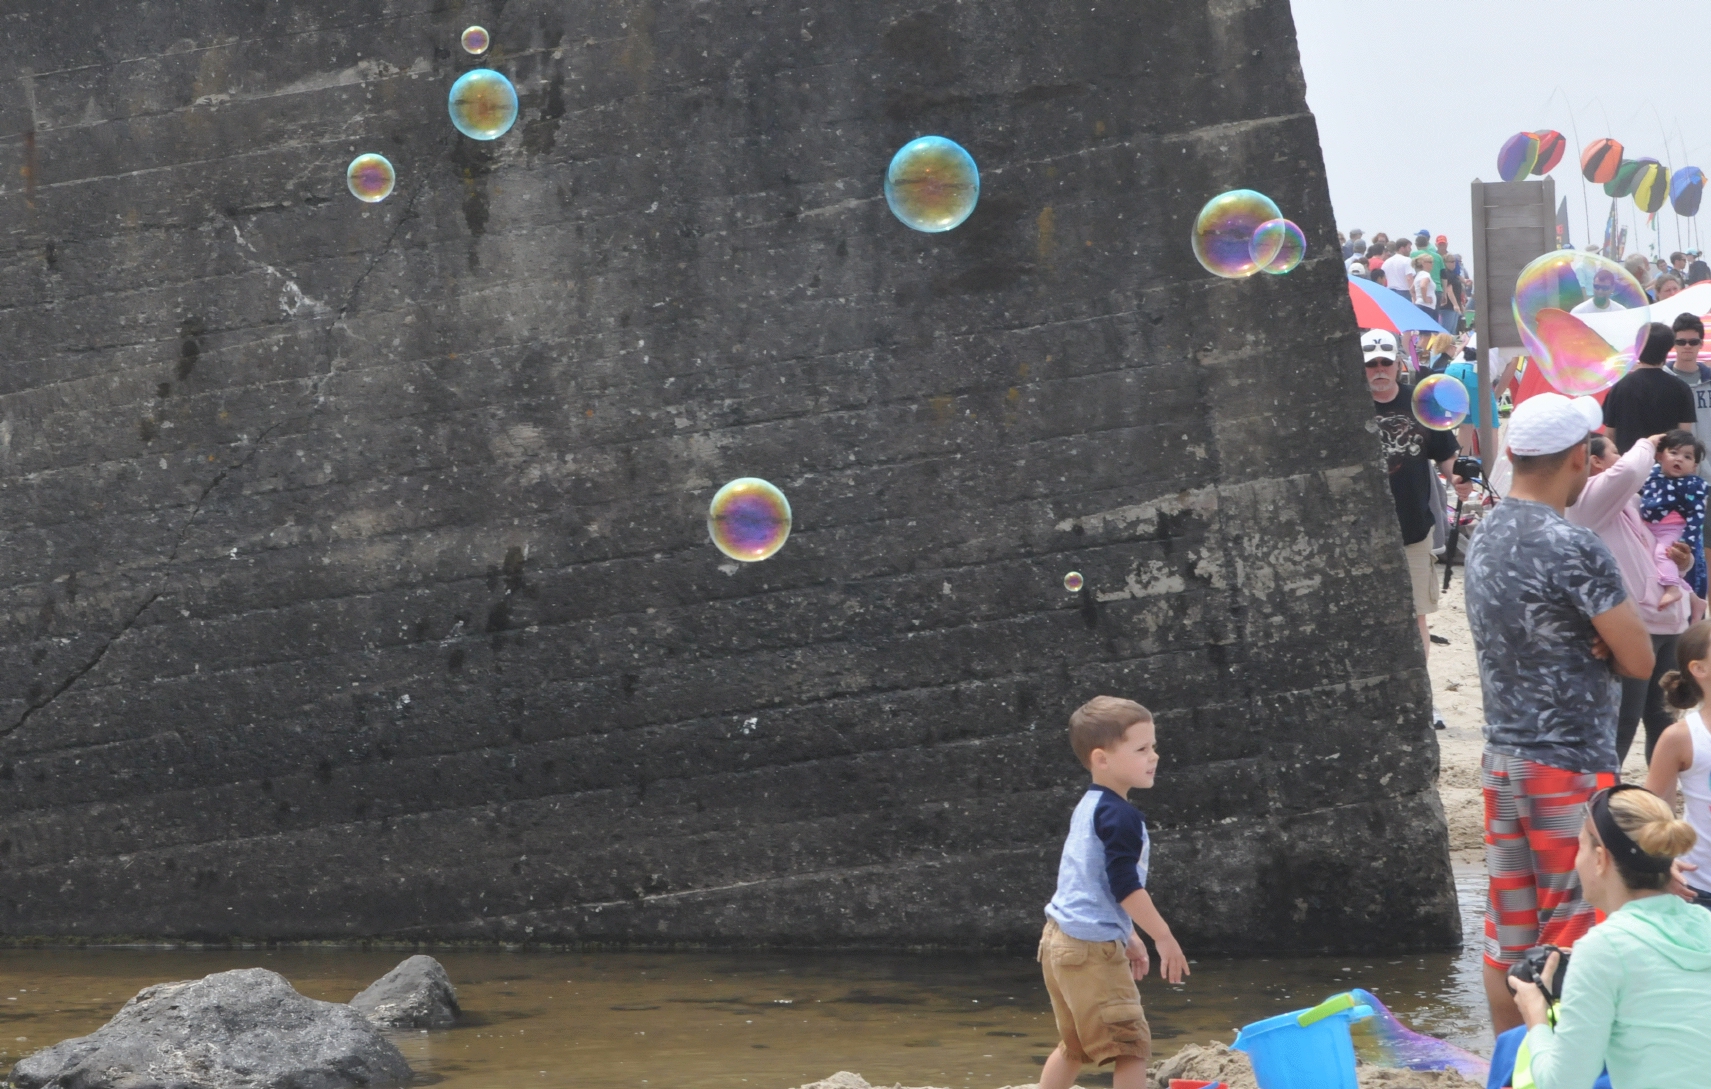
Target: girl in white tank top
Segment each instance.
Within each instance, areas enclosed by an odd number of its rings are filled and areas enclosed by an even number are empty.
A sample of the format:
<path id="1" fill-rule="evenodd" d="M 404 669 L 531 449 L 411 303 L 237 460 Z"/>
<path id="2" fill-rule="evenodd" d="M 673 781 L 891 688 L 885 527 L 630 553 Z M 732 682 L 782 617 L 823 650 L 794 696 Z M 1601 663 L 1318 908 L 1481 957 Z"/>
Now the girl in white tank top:
<path id="1" fill-rule="evenodd" d="M 1685 874 L 1685 882 L 1699 904 L 1711 909 L 1711 734 L 1704 717 L 1711 712 L 1711 622 L 1700 622 L 1679 637 L 1677 646 L 1678 668 L 1659 680 L 1669 702 L 1679 708 L 1690 708 L 1682 720 L 1667 728 L 1654 750 L 1645 787 L 1674 806 L 1678 787 L 1684 804 L 1684 817 L 1699 835 L 1694 847 L 1680 859 L 1698 868 Z"/>

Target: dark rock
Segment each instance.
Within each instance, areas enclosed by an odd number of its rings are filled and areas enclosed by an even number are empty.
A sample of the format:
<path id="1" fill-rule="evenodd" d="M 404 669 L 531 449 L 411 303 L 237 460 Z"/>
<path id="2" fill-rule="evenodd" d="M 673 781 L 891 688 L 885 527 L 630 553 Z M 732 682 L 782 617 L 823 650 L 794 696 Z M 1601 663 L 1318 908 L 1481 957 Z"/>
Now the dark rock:
<path id="1" fill-rule="evenodd" d="M 350 1005 L 361 1012 L 377 1025 L 387 1028 L 443 1028 L 455 1024 L 460 1012 L 456 992 L 443 966 L 433 957 L 418 954 L 410 957 L 351 999 Z"/>
<path id="2" fill-rule="evenodd" d="M 1313 117 L 1306 107 L 1288 0 L 703 3 L 579 0 L 388 4 L 355 21 L 348 0 L 179 0 L 142 19 L 136 0 L 9 0 L 0 74 L 0 814 L 0 937 L 459 941 L 1032 949 L 1083 773 L 1062 737 L 1068 713 L 1100 690 L 1134 696 L 1156 711 L 1164 765 L 1142 804 L 1156 828 L 1152 892 L 1189 952 L 1444 949 L 1460 940 L 1425 679 L 1393 506 L 1380 464 Z M 1235 186 L 1266 191 L 1314 244 L 1291 274 L 1225 282 L 1199 268 L 1188 240 L 1202 202 Z M 982 167 L 980 207 L 954 232 L 921 235 L 891 217 L 881 183 L 896 148 L 927 132 L 957 139 Z M 790 496 L 796 533 L 772 560 L 738 566 L 707 543 L 706 504 L 723 482 L 765 476 Z M 513 133 L 479 145 L 449 127 L 446 95 L 461 70 L 497 64 L 523 103 Z M 370 206 L 345 191 L 346 164 L 373 149 L 397 166 L 398 192 Z M 457 43 L 479 8 L 495 49 L 476 62 Z"/>
<path id="3" fill-rule="evenodd" d="M 139 992 L 105 1025 L 89 1036 L 68 1040 L 27 1057 L 14 1066 L 7 1084 L 13 1089 L 343 1089 L 347 1087 L 404 1085 L 412 1073 L 401 1052 L 358 1012 L 344 1005 L 313 1000 L 300 994 L 279 974 L 255 967 L 213 974 L 199 980 L 156 985 Z"/>

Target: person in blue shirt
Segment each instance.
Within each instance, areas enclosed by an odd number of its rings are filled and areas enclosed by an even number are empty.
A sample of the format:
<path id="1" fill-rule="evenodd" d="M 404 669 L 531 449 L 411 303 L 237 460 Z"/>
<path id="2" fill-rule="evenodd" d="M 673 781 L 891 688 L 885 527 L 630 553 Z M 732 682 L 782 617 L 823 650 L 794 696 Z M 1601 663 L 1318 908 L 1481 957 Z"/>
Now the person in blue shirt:
<path id="1" fill-rule="evenodd" d="M 1038 955 L 1060 1039 L 1041 1072 L 1039 1089 L 1072 1089 L 1084 1063 L 1113 1064 L 1113 1089 L 1144 1089 L 1152 1039 L 1135 984 L 1149 969 L 1148 953 L 1133 929 L 1137 925 L 1154 939 L 1160 958 L 1160 975 L 1174 984 L 1190 973 L 1183 952 L 1146 890 L 1150 845 L 1144 816 L 1125 799 L 1129 791 L 1153 786 L 1158 760 L 1153 719 L 1148 709 L 1130 700 L 1099 695 L 1070 716 L 1070 745 L 1093 780 L 1074 811 L 1060 861 L 1056 892 L 1049 904 Z"/>

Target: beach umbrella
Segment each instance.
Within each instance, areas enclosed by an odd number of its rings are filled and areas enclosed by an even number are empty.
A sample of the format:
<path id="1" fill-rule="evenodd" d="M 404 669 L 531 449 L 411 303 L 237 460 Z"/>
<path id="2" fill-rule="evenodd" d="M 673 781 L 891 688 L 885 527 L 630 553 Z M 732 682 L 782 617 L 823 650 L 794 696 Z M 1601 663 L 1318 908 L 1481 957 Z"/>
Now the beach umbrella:
<path id="1" fill-rule="evenodd" d="M 1360 277 L 1350 277 L 1349 290 L 1358 326 L 1364 329 L 1382 329 L 1393 332 L 1416 331 L 1440 333 L 1447 332 L 1430 314 L 1392 290 Z"/>
<path id="2" fill-rule="evenodd" d="M 1587 146 L 1582 153 L 1581 162 L 1583 175 L 1587 181 L 1595 183 L 1607 183 L 1613 179 L 1621 163 L 1624 149 L 1620 143 L 1612 139 L 1606 138 L 1595 141 Z"/>
<path id="3" fill-rule="evenodd" d="M 1634 189 L 1632 195 L 1635 203 L 1643 211 L 1649 214 L 1658 212 L 1668 200 L 1671 176 L 1668 168 L 1652 159 L 1637 160 L 1639 168 L 1636 172 Z"/>
<path id="4" fill-rule="evenodd" d="M 1500 176 L 1504 182 L 1517 181 L 1527 176 L 1534 168 L 1539 156 L 1540 142 L 1533 133 L 1524 132 L 1516 134 L 1503 144 L 1498 154 L 1497 165 Z"/>
<path id="5" fill-rule="evenodd" d="M 1697 215 L 1706 183 L 1706 174 L 1697 167 L 1685 167 L 1675 172 L 1670 184 L 1670 200 L 1675 211 L 1680 215 L 1691 217 Z"/>
<path id="6" fill-rule="evenodd" d="M 1542 176 L 1547 174 L 1559 164 L 1565 152 L 1566 140 L 1559 132 L 1552 130 L 1545 130 L 1532 134 L 1537 138 L 1539 146 L 1537 160 L 1531 171 L 1535 176 Z"/>

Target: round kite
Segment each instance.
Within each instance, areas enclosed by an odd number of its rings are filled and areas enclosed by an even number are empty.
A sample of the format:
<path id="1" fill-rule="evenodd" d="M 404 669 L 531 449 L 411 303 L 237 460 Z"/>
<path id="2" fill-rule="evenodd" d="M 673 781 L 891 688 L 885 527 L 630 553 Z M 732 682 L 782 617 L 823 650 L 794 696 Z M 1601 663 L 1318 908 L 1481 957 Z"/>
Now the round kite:
<path id="1" fill-rule="evenodd" d="M 1690 217 L 1696 215 L 1699 209 L 1706 182 L 1706 174 L 1697 167 L 1686 167 L 1675 172 L 1670 184 L 1670 199 L 1676 214 Z"/>
<path id="2" fill-rule="evenodd" d="M 1640 159 L 1638 164 L 1632 196 L 1637 206 L 1646 213 L 1655 213 L 1663 207 L 1669 197 L 1670 171 L 1654 159 Z"/>
<path id="3" fill-rule="evenodd" d="M 1534 168 L 1540 154 L 1540 141 L 1533 133 L 1523 132 L 1513 135 L 1500 149 L 1497 161 L 1499 174 L 1503 181 L 1512 182 L 1525 178 Z"/>
<path id="4" fill-rule="evenodd" d="M 1621 163 L 1624 149 L 1620 142 L 1606 138 L 1595 141 L 1584 149 L 1581 159 L 1582 173 L 1587 181 L 1595 183 L 1608 183 L 1614 178 Z"/>
<path id="5" fill-rule="evenodd" d="M 1546 175 L 1559 164 L 1565 152 L 1566 141 L 1562 134 L 1553 130 L 1544 130 L 1533 134 L 1538 140 L 1539 148 L 1537 160 L 1531 172 L 1536 176 Z"/>
<path id="6" fill-rule="evenodd" d="M 1613 177 L 1604 183 L 1603 187 L 1606 195 L 1617 198 L 1632 196 L 1642 164 L 1634 160 L 1622 160 Z"/>

